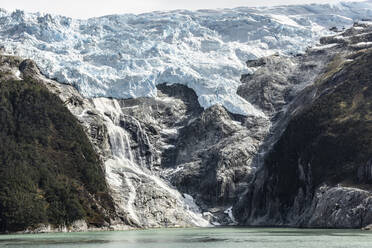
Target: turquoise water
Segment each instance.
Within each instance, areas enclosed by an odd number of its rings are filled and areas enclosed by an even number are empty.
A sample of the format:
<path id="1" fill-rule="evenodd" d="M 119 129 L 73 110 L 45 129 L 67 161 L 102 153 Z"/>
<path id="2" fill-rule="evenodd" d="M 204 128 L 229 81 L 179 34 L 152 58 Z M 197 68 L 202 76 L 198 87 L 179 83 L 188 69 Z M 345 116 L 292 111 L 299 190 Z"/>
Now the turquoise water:
<path id="1" fill-rule="evenodd" d="M 357 230 L 286 229 L 256 228 L 193 228 L 191 229 L 162 229 L 133 231 L 111 232 L 66 233 L 50 234 L 24 235 L 0 235 L 0 247 L 35 248 L 95 248 L 99 247 L 110 248 L 201 248 L 207 247 L 220 248 L 235 248 L 239 247 L 260 248 L 268 247 L 285 248 L 372 248 L 372 232 L 365 232 Z"/>

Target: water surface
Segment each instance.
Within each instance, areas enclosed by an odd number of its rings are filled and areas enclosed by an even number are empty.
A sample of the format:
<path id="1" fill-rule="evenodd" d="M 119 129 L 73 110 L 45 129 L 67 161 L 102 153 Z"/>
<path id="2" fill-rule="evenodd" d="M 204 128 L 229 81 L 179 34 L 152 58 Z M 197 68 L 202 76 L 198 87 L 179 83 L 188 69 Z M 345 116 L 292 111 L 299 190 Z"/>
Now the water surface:
<path id="1" fill-rule="evenodd" d="M 279 228 L 275 229 L 269 228 L 191 228 L 189 229 L 161 229 L 133 231 L 109 232 L 67 233 L 27 235 L 0 235 L 0 247 L 35 248 L 97 248 L 99 247 L 110 248 L 203 248 L 208 247 L 219 248 L 235 248 L 239 247 L 260 248 L 272 247 L 281 248 L 372 248 L 372 232 L 368 232 L 356 230 L 288 229 L 290 228 Z"/>

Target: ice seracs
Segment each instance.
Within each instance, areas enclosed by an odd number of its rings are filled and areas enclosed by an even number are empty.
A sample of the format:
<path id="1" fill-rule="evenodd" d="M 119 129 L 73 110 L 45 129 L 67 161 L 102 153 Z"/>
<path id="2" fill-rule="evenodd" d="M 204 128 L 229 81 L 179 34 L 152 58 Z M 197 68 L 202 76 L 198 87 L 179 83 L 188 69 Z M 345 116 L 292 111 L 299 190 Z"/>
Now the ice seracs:
<path id="1" fill-rule="evenodd" d="M 246 60 L 268 55 L 278 52 L 282 54 L 294 54 L 304 51 L 308 46 L 316 43 L 318 37 L 330 33 L 329 28 L 335 26 L 341 28 L 352 24 L 354 20 L 372 17 L 372 1 L 367 2 L 343 3 L 332 5 L 307 5 L 264 8 L 242 8 L 215 10 L 156 12 L 137 15 L 115 15 L 85 20 L 75 20 L 67 17 L 39 14 L 29 14 L 18 10 L 12 13 L 0 9 L 0 42 L 8 53 L 17 53 L 22 57 L 34 59 L 43 73 L 50 78 L 55 78 L 60 82 L 72 84 L 86 97 L 134 98 L 144 96 L 154 97 L 157 93 L 156 85 L 162 83 L 177 83 L 186 85 L 196 91 L 201 105 L 206 108 L 215 104 L 222 104 L 231 112 L 244 115 L 265 116 L 261 111 L 236 94 L 241 75 L 249 72 L 245 64 Z"/>

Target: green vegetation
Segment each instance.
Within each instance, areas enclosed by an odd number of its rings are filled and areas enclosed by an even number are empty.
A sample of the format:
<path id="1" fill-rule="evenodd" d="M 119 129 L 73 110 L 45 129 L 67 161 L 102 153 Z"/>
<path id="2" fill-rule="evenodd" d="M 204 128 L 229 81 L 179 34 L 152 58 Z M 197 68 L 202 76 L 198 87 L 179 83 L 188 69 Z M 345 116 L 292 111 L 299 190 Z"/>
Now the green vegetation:
<path id="1" fill-rule="evenodd" d="M 101 206 L 109 212 L 113 211 L 113 205 L 106 186 L 103 170 L 100 165 L 100 161 L 82 128 L 57 96 L 51 93 L 40 83 L 32 79 L 28 79 L 24 81 L 0 81 L 0 232 L 9 231 L 18 231 L 33 228 L 42 223 L 50 223 L 56 226 L 71 224 L 74 220 L 86 219 L 88 223 L 98 226 L 107 221 L 107 215 L 102 213 Z"/>

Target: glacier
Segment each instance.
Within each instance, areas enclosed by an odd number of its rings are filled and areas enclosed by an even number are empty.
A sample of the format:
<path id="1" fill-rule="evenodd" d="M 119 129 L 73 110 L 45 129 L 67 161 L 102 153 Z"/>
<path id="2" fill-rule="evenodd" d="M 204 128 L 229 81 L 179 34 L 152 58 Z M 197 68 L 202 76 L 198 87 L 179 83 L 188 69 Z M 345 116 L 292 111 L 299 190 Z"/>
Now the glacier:
<path id="1" fill-rule="evenodd" d="M 222 105 L 232 113 L 265 117 L 263 112 L 236 94 L 241 75 L 254 72 L 254 68 L 247 68 L 245 61 L 277 53 L 289 56 L 304 52 L 308 47 L 316 45 L 320 36 L 333 34 L 331 27 L 343 28 L 352 25 L 354 21 L 372 18 L 372 0 L 361 2 L 342 2 L 335 4 L 317 4 L 252 8 L 244 7 L 232 9 L 206 10 L 193 11 L 181 10 L 165 12 L 154 12 L 136 15 L 132 14 L 114 15 L 83 20 L 41 13 L 26 13 L 20 10 L 9 12 L 0 8 L 0 46 L 7 53 L 35 60 L 39 66 L 42 73 L 49 78 L 74 86 L 84 96 L 89 98 L 100 97 L 122 98 L 157 97 L 156 85 L 162 83 L 175 84 L 183 84 L 195 90 L 202 107 L 206 108 L 216 104 Z"/>

